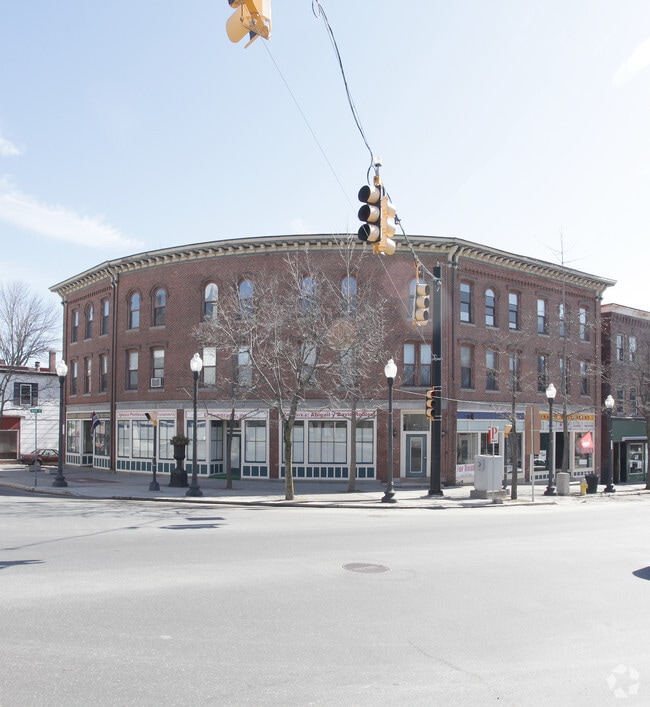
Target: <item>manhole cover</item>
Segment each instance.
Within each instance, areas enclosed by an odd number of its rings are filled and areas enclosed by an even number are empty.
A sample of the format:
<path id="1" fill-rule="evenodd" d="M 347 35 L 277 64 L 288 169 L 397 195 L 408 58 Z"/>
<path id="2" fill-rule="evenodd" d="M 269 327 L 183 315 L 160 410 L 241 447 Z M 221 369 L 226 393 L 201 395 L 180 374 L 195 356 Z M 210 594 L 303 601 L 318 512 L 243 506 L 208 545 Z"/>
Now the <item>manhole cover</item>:
<path id="1" fill-rule="evenodd" d="M 390 568 L 384 565 L 378 564 L 356 562 L 358 563 L 350 563 L 343 565 L 344 569 L 351 571 L 363 573 L 382 573 L 389 572 Z"/>

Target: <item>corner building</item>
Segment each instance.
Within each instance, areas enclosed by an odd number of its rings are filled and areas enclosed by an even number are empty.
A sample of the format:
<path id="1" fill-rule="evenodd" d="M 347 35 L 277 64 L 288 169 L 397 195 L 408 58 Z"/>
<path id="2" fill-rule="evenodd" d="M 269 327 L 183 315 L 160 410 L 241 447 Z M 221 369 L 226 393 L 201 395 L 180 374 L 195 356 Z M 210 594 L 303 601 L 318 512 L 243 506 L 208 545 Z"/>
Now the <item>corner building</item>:
<path id="1" fill-rule="evenodd" d="M 516 410 L 518 442 L 525 444 L 523 417 L 528 405 L 541 410 L 540 449 L 533 471 L 538 482 L 548 474 L 548 406 L 545 390 L 552 381 L 559 390 L 555 408 L 567 411 L 565 416 L 554 416 L 556 471 L 566 459 L 573 478 L 599 468 L 599 445 L 593 441 L 600 426 L 600 306 L 604 292 L 614 281 L 459 239 L 419 236 L 398 243 L 396 253 L 389 257 L 367 254 L 354 277 L 372 281 L 378 295 L 392 302 L 398 314 L 389 324 L 389 350 L 399 369 L 394 384 L 393 448 L 395 478 L 425 480 L 430 474 L 431 429 L 425 414 L 425 396 L 439 352 L 432 352 L 433 321 L 421 326 L 412 325 L 416 259 L 421 263 L 425 281 L 434 288 L 433 268 L 441 267 L 442 327 L 442 415 L 439 460 L 441 482 L 446 485 L 473 482 L 475 454 L 503 454 L 506 474 L 512 475 L 511 433 L 512 409 Z M 231 401 L 214 399 L 220 361 L 193 338 L 193 328 L 217 308 L 220 287 L 238 281 L 241 296 L 270 273 L 283 273 L 286 255 L 307 250 L 334 276 L 346 277 L 336 237 L 328 234 L 233 239 L 167 248 L 108 261 L 50 287 L 64 305 L 64 357 L 70 370 L 65 384 L 67 464 L 125 471 L 151 471 L 154 455 L 153 412 L 158 421 L 156 446 L 157 472 L 166 473 L 174 468 L 170 438 L 181 431 L 193 440 L 191 356 L 198 350 L 205 362 L 198 387 L 197 472 L 202 475 L 224 472 L 225 422 L 231 415 Z M 294 445 L 294 474 L 297 479 L 348 479 L 351 455 L 350 411 L 307 397 L 299 410 Z M 239 405 L 231 458 L 232 469 L 246 479 L 283 477 L 282 432 L 276 413 L 254 399 Z M 359 415 L 356 446 L 357 478 L 387 480 L 387 386 L 385 399 Z M 527 465 L 517 463 L 518 479 L 528 478 Z M 382 380 L 385 361 L 377 362 L 377 377 Z M 192 447 L 187 452 L 186 468 L 191 472 Z M 93 412 L 100 421 L 93 430 Z"/>

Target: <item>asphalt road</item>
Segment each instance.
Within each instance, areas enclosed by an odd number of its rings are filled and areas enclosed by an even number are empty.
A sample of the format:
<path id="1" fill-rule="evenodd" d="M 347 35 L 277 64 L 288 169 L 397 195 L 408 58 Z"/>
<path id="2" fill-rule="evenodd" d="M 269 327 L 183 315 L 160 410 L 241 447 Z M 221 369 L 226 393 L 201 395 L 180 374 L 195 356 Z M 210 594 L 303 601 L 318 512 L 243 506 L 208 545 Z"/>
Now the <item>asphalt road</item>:
<path id="1" fill-rule="evenodd" d="M 0 686 L 0 705 L 601 705 L 650 703 L 650 580 L 650 503 L 644 498 L 560 508 L 556 506 L 447 510 L 240 508 L 42 498 L 0 497 L 0 577 L 3 607 Z"/>

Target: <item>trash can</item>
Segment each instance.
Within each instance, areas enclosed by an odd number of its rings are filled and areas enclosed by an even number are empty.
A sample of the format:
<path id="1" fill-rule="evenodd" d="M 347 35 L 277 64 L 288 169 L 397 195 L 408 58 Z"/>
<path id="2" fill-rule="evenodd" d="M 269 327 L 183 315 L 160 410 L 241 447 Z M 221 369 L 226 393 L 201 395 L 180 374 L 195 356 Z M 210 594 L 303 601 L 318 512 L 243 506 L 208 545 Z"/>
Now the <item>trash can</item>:
<path id="1" fill-rule="evenodd" d="M 585 480 L 587 485 L 587 489 L 586 494 L 593 494 L 597 493 L 598 481 L 598 476 L 594 474 L 589 474 L 585 476 Z"/>
<path id="2" fill-rule="evenodd" d="M 556 476 L 557 494 L 561 496 L 565 496 L 569 495 L 570 491 L 570 474 L 567 472 L 558 472 Z"/>

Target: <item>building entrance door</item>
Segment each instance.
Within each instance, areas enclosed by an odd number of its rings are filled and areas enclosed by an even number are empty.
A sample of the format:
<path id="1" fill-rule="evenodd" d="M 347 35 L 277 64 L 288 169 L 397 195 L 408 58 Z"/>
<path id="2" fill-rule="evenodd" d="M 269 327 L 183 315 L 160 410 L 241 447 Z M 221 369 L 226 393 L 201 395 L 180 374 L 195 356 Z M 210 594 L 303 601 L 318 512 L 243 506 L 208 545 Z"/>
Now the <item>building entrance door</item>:
<path id="1" fill-rule="evenodd" d="M 241 433 L 238 431 L 233 431 L 230 460 L 231 464 L 231 474 L 241 475 Z"/>
<path id="2" fill-rule="evenodd" d="M 412 478 L 423 477 L 427 477 L 427 435 L 420 433 L 406 433 L 406 476 Z"/>

